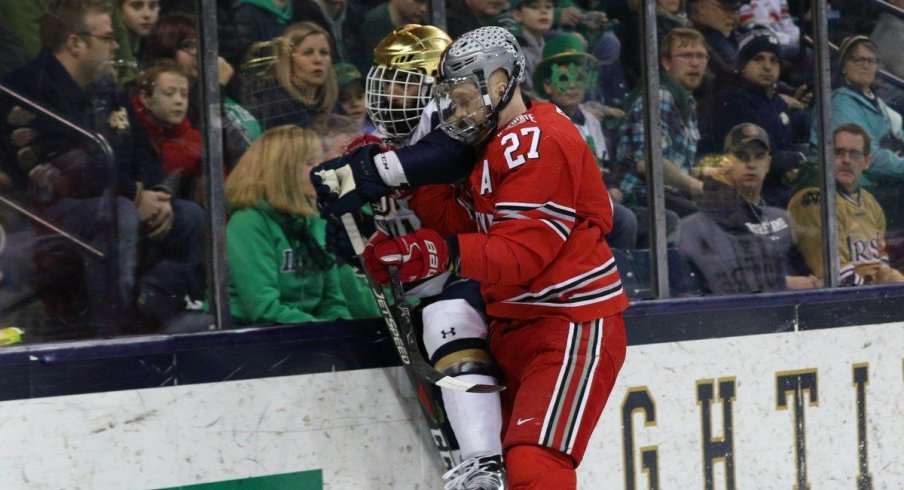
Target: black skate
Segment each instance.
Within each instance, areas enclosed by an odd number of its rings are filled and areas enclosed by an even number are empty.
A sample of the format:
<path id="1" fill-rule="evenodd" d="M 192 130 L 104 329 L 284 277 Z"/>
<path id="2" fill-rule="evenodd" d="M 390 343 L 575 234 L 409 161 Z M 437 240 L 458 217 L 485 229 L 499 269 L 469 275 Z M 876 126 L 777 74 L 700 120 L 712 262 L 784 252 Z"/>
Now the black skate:
<path id="1" fill-rule="evenodd" d="M 502 456 L 497 454 L 478 456 L 466 460 L 444 474 L 445 490 L 507 490 L 508 488 Z"/>

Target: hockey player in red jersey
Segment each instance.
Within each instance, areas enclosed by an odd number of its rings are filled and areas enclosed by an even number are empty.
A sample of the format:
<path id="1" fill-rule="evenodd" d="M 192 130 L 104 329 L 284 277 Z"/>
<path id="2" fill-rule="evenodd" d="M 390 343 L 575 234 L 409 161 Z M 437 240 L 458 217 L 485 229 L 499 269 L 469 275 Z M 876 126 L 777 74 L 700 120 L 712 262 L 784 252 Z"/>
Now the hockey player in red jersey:
<path id="1" fill-rule="evenodd" d="M 603 237 L 612 227 L 612 205 L 591 151 L 569 119 L 551 104 L 536 102 L 526 105 L 518 86 L 524 71 L 524 57 L 515 39 L 504 28 L 484 27 L 465 34 L 451 44 L 441 60 L 440 82 L 433 88 L 441 110 L 441 129 L 447 136 L 480 147 L 479 156 L 469 176 L 466 196 L 442 190 L 416 204 L 416 212 L 432 227 L 394 238 L 378 232 L 368 243 L 364 260 L 373 276 L 388 283 L 385 265 L 397 264 L 405 281 L 419 280 L 451 270 L 480 283 L 490 320 L 489 346 L 503 372 L 508 389 L 503 392 L 503 444 L 511 489 L 576 489 L 576 469 L 624 361 L 626 346 L 622 313 L 628 302 L 611 252 Z M 371 156 L 380 163 L 356 162 L 368 170 L 368 180 L 379 174 L 374 188 L 406 181 L 405 170 L 415 166 L 410 153 L 403 158 Z"/>
<path id="2" fill-rule="evenodd" d="M 381 40 L 374 50 L 374 64 L 367 74 L 366 93 L 366 109 L 376 127 L 374 134 L 382 139 L 384 150 L 400 149 L 418 140 L 429 131 L 432 119 L 438 120 L 436 106 L 430 94 L 438 69 L 441 54 L 452 41 L 442 30 L 432 26 L 408 24 L 395 29 Z M 478 284 L 472 281 L 464 281 L 447 271 L 409 288 L 407 294 L 422 300 L 423 344 L 428 358 L 437 369 L 458 380 L 489 385 L 497 385 L 497 370 L 488 351 L 486 318 Z M 502 460 L 500 399 L 497 393 L 469 393 L 442 388 L 443 409 L 458 445 L 461 464 L 443 475 L 447 490 L 503 490 L 506 486 Z M 407 193 L 389 195 L 372 204 L 376 229 L 393 236 L 409 233 L 422 227 L 419 218 L 410 208 Z M 433 188 L 449 188 L 449 183 L 416 188 L 414 198 L 423 193 L 430 194 Z M 473 148 L 466 148 L 466 157 L 474 159 Z"/>

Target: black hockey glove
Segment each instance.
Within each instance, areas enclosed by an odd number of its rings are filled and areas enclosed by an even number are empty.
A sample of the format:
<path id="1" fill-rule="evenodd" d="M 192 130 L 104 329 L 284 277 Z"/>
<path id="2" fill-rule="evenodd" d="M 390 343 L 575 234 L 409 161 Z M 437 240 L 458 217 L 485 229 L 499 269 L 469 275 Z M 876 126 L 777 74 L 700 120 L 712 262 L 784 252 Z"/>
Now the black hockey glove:
<path id="1" fill-rule="evenodd" d="M 345 213 L 356 212 L 366 203 L 375 202 L 392 191 L 382 180 L 374 164 L 373 157 L 381 151 L 377 145 L 366 145 L 336 158 L 322 163 L 311 171 L 311 180 L 317 192 L 318 206 L 324 219 L 336 219 Z"/>

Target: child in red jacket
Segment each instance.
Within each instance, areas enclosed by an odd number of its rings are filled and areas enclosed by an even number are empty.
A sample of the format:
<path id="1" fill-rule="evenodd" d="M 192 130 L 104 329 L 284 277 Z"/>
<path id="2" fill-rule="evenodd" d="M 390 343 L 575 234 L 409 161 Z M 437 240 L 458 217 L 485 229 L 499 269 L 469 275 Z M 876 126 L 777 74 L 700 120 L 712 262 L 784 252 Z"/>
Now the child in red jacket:
<path id="1" fill-rule="evenodd" d="M 160 59 L 150 63 L 140 70 L 136 81 L 138 90 L 132 98 L 132 102 L 140 120 L 148 131 L 160 159 L 170 187 L 177 192 L 177 197 L 186 198 L 197 198 L 198 178 L 202 175 L 201 158 L 201 136 L 199 131 L 191 126 L 186 116 L 188 108 L 189 81 L 187 76 L 175 62 L 167 59 Z"/>

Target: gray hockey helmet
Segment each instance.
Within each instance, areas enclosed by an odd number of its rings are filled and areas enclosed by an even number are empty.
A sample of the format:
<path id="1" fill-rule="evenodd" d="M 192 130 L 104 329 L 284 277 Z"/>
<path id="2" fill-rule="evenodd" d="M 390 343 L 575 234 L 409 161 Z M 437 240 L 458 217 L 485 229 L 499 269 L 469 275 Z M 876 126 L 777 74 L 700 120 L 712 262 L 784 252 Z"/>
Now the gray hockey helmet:
<path id="1" fill-rule="evenodd" d="M 454 41 L 446 50 L 441 59 L 439 69 L 439 81 L 434 87 L 434 95 L 441 110 L 441 129 L 454 138 L 472 144 L 479 144 L 496 128 L 499 113 L 512 99 L 515 89 L 524 77 L 526 62 L 520 46 L 514 36 L 504 28 L 492 26 L 469 31 Z M 498 69 L 503 69 L 508 76 L 507 85 L 499 100 L 494 104 L 489 91 L 489 78 Z"/>

